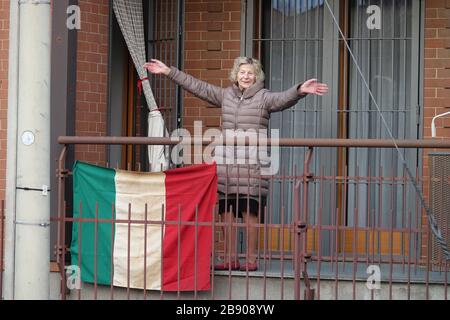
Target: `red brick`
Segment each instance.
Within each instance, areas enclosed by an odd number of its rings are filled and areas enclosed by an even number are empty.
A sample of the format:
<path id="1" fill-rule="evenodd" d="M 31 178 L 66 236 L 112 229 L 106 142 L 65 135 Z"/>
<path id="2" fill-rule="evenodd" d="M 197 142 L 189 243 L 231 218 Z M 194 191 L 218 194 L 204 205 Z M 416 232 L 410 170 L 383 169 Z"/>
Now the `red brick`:
<path id="1" fill-rule="evenodd" d="M 208 3 L 207 6 L 207 11 L 210 13 L 216 13 L 223 12 L 223 3 L 221 2 L 216 2 L 214 3 Z"/>
<path id="2" fill-rule="evenodd" d="M 436 90 L 437 94 L 437 98 L 450 98 L 450 89 L 441 89 L 439 88 Z"/>
<path id="3" fill-rule="evenodd" d="M 448 79 L 425 79 L 424 83 L 424 87 L 427 88 L 450 88 L 450 78 Z"/>
<path id="4" fill-rule="evenodd" d="M 435 8 L 428 8 L 430 9 L 426 9 L 426 19 L 437 18 L 438 14 L 438 10 Z"/>
<path id="5" fill-rule="evenodd" d="M 201 74 L 203 79 L 214 79 L 227 78 L 229 73 L 228 70 L 204 70 L 206 71 L 202 71 Z"/>
<path id="6" fill-rule="evenodd" d="M 425 108 L 433 107 L 434 108 L 449 108 L 450 106 L 450 101 L 449 99 L 441 98 L 425 98 L 424 101 Z"/>
<path id="7" fill-rule="evenodd" d="M 450 7 L 447 9 L 445 9 L 441 10 L 441 9 L 437 11 L 438 18 L 450 19 Z"/>
<path id="8" fill-rule="evenodd" d="M 437 49 L 425 49 L 424 53 L 424 57 L 427 59 L 433 58 L 437 58 Z"/>
<path id="9" fill-rule="evenodd" d="M 226 50 L 240 50 L 240 41 L 224 41 L 223 45 L 223 49 Z"/>
<path id="10" fill-rule="evenodd" d="M 189 69 L 205 69 L 206 67 L 207 61 L 203 60 L 188 60 L 186 59 L 184 63 L 189 66 Z"/>
<path id="11" fill-rule="evenodd" d="M 446 19 L 441 19 L 437 18 L 435 19 L 426 19 L 425 22 L 425 28 L 445 28 L 449 26 L 449 21 Z"/>
<path id="12" fill-rule="evenodd" d="M 193 95 L 186 92 L 186 96 L 184 100 L 184 107 L 189 108 L 198 108 L 205 105 L 207 103 L 202 100 L 193 96 Z"/>
<path id="13" fill-rule="evenodd" d="M 231 16 L 230 19 L 232 21 L 240 21 L 241 13 L 239 12 L 231 12 L 230 15 Z"/>
<path id="14" fill-rule="evenodd" d="M 425 67 L 428 68 L 450 68 L 450 59 L 425 59 Z"/>
<path id="15" fill-rule="evenodd" d="M 201 14 L 197 12 L 193 13 L 192 12 L 188 12 L 186 13 L 185 14 L 185 21 L 188 22 L 201 21 L 204 19 L 201 19 Z M 205 19 L 204 21 L 206 21 Z"/>
<path id="16" fill-rule="evenodd" d="M 184 50 L 207 50 L 208 43 L 205 41 L 186 41 L 184 46 L 185 46 Z"/>
<path id="17" fill-rule="evenodd" d="M 207 44 L 207 50 L 210 51 L 221 51 L 222 49 L 222 43 L 219 41 L 208 41 Z"/>
<path id="18" fill-rule="evenodd" d="M 186 22 L 185 25 L 185 32 L 194 31 L 204 31 L 208 23 L 209 22 Z"/>
<path id="19" fill-rule="evenodd" d="M 226 12 L 222 12 L 224 13 L 202 13 L 201 16 L 201 20 L 204 21 L 223 21 L 223 22 L 227 21 L 231 21 L 230 18 L 230 13 Z"/>
<path id="20" fill-rule="evenodd" d="M 185 108 L 184 111 L 184 116 L 197 117 L 200 115 L 200 108 L 198 107 L 191 107 L 189 108 Z"/>
<path id="21" fill-rule="evenodd" d="M 240 12 L 241 10 L 241 3 L 238 1 L 233 1 L 231 2 L 226 2 L 224 5 L 224 10 L 232 12 L 232 11 L 236 12 Z"/>
<path id="22" fill-rule="evenodd" d="M 206 127 L 220 127 L 221 121 L 220 117 L 206 117 L 205 119 L 205 123 Z"/>
<path id="23" fill-rule="evenodd" d="M 106 84 L 108 80 L 107 75 L 107 67 L 104 63 L 108 61 L 109 8 L 107 0 L 98 1 L 90 0 L 80 0 L 79 3 L 82 13 L 81 18 L 82 29 L 78 31 L 77 58 L 77 85 L 76 126 L 76 135 L 104 135 L 106 132 L 106 106 L 107 88 Z M 92 151 L 86 152 L 79 148 L 76 149 L 77 159 L 95 162 L 99 164 L 105 159 L 104 150 L 106 149 L 97 147 Z"/>
<path id="24" fill-rule="evenodd" d="M 222 31 L 223 29 L 223 23 L 219 21 L 209 21 L 211 22 L 207 22 L 207 31 Z"/>
<path id="25" fill-rule="evenodd" d="M 450 48 L 448 49 L 439 49 L 435 50 L 437 51 L 437 58 L 448 59 L 450 58 Z"/>
<path id="26" fill-rule="evenodd" d="M 221 60 L 207 60 L 206 63 L 206 69 L 210 70 L 217 69 L 221 69 Z"/>
<path id="27" fill-rule="evenodd" d="M 436 38 L 437 36 L 437 30 L 439 29 L 433 28 L 427 28 L 429 29 L 425 29 L 425 38 L 429 39 L 430 38 Z"/>
<path id="28" fill-rule="evenodd" d="M 427 98 L 435 98 L 437 97 L 436 93 L 436 89 L 424 89 L 424 97 Z"/>
<path id="29" fill-rule="evenodd" d="M 203 33 L 196 31 L 192 32 L 185 32 L 185 40 L 188 41 L 197 41 L 201 40 L 201 34 Z"/>
<path id="30" fill-rule="evenodd" d="M 437 37 L 442 38 L 450 38 L 450 29 L 448 28 L 444 29 L 437 29 Z M 449 18 L 450 20 L 450 17 Z"/>
<path id="31" fill-rule="evenodd" d="M 233 30 L 237 31 L 238 30 L 240 31 L 241 26 L 240 21 L 234 21 L 230 22 L 224 22 L 223 25 L 223 30 Z"/>
<path id="32" fill-rule="evenodd" d="M 425 39 L 425 48 L 449 48 L 450 46 L 450 39 Z"/>
<path id="33" fill-rule="evenodd" d="M 213 31 L 215 32 L 208 32 L 202 33 L 202 40 L 212 41 L 221 40 L 229 40 L 230 38 L 230 32 L 217 32 Z"/>
<path id="34" fill-rule="evenodd" d="M 238 50 L 231 50 L 227 53 L 229 53 L 229 57 L 227 58 L 232 59 L 234 60 L 235 58 L 240 56 L 240 51 Z"/>
<path id="35" fill-rule="evenodd" d="M 440 69 L 436 70 L 437 72 L 437 78 L 450 78 L 450 68 L 445 68 L 447 69 Z"/>
<path id="36" fill-rule="evenodd" d="M 426 8 L 444 8 L 446 5 L 446 0 L 427 0 L 425 4 Z"/>
<path id="37" fill-rule="evenodd" d="M 229 55 L 229 52 L 227 51 L 204 51 L 202 52 L 201 53 L 201 59 L 228 59 Z"/>
<path id="38" fill-rule="evenodd" d="M 207 5 L 203 3 L 186 3 L 185 6 L 185 12 L 188 13 L 206 12 L 207 10 Z"/>

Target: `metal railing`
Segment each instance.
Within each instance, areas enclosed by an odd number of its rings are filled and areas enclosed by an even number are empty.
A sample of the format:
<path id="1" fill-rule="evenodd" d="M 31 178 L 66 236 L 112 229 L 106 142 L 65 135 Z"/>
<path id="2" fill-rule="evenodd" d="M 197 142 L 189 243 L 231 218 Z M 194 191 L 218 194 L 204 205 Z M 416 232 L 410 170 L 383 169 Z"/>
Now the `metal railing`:
<path id="1" fill-rule="evenodd" d="M 239 260 L 248 260 L 248 234 L 251 228 L 256 228 L 258 243 L 257 254 L 258 270 L 251 272 L 247 270 L 227 270 L 211 272 L 211 290 L 204 292 L 194 290 L 190 293 L 140 290 L 110 286 L 101 286 L 96 283 L 87 286 L 88 290 L 76 290 L 67 296 L 73 300 L 89 297 L 88 291 L 96 298 L 150 298 L 179 297 L 199 299 L 426 299 L 447 299 L 449 264 L 442 255 L 430 255 L 432 236 L 417 194 L 411 186 L 412 182 L 404 170 L 394 175 L 385 175 L 391 168 L 366 168 L 367 175 L 360 175 L 358 166 L 349 174 L 349 168 L 329 174 L 327 168 L 320 168 L 318 172 L 312 172 L 310 166 L 314 149 L 324 147 L 368 148 L 393 148 L 392 140 L 289 139 L 278 139 L 279 147 L 301 147 L 306 151 L 299 173 L 295 164 L 291 173 L 280 168 L 279 174 L 268 177 L 270 188 L 266 206 L 260 207 L 258 215 L 265 218 L 257 223 L 224 221 L 216 216 L 211 223 L 201 223 L 197 221 L 166 221 L 132 220 L 120 221 L 100 219 L 94 214 L 93 218 L 72 218 L 70 213 L 65 213 L 64 189 L 65 181 L 72 173 L 64 167 L 67 145 L 63 149 L 59 159 L 58 218 L 53 221 L 58 224 L 58 260 L 61 272 L 62 299 L 66 298 L 65 255 L 68 249 L 65 245 L 66 224 L 78 223 L 111 224 L 120 222 L 136 225 L 169 225 L 207 227 L 212 229 L 212 264 L 225 255 L 223 237 L 224 230 L 232 230 L 240 249 Z M 83 137 L 60 137 L 58 142 L 62 144 L 115 144 L 120 145 L 141 144 L 177 145 L 181 139 L 161 138 Z M 399 148 L 423 149 L 427 148 L 450 149 L 450 142 L 443 140 L 401 140 L 396 142 Z M 424 188 L 431 181 L 419 174 L 422 168 L 415 167 L 416 182 Z M 194 139 L 186 143 L 211 144 L 210 140 Z M 445 239 L 449 238 L 448 224 L 440 226 Z M 441 176 L 442 183 L 449 183 L 450 176 Z M 263 143 L 272 144 L 270 139 Z M 133 208 L 129 208 L 131 218 Z"/>

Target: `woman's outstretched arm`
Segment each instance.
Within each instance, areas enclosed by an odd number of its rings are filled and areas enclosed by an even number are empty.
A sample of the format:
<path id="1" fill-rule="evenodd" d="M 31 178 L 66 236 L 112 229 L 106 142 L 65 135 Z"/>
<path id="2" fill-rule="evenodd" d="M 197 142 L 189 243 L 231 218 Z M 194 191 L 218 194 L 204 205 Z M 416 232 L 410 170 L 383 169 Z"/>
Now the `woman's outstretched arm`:
<path id="1" fill-rule="evenodd" d="M 221 88 L 195 78 L 181 71 L 174 67 L 169 67 L 162 62 L 156 59 L 151 59 L 151 61 L 144 64 L 144 68 L 146 68 L 150 73 L 155 74 L 161 74 L 167 76 L 176 83 L 186 90 L 198 97 L 209 102 L 214 105 L 221 107 L 223 98 L 223 88 Z"/>
<path id="2" fill-rule="evenodd" d="M 328 87 L 326 84 L 317 82 L 317 79 L 309 79 L 303 83 L 295 86 L 285 91 L 281 92 L 266 92 L 265 102 L 269 107 L 270 112 L 276 112 L 284 110 L 296 104 L 299 99 L 304 98 L 307 94 L 311 94 L 322 95 L 328 92 Z"/>

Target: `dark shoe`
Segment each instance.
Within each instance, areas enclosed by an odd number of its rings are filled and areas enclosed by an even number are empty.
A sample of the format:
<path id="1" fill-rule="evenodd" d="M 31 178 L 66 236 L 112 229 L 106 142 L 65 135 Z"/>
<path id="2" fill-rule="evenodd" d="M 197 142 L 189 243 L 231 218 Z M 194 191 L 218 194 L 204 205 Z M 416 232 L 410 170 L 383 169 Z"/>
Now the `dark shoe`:
<path id="1" fill-rule="evenodd" d="M 256 271 L 258 268 L 258 266 L 256 262 L 254 263 L 247 263 L 242 265 L 239 270 L 242 271 Z"/>
<path id="2" fill-rule="evenodd" d="M 214 270 L 222 270 L 220 271 L 229 270 L 240 270 L 240 265 L 239 261 L 236 261 L 236 262 L 229 264 L 231 263 L 222 263 L 214 265 Z"/>

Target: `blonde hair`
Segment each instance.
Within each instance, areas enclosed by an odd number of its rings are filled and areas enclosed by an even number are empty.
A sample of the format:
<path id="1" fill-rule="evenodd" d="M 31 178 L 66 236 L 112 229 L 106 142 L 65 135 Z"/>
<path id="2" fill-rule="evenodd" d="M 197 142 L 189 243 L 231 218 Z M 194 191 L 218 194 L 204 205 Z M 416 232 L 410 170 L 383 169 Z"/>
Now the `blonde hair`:
<path id="1" fill-rule="evenodd" d="M 230 72 L 229 78 L 231 82 L 236 83 L 238 80 L 237 76 L 239 71 L 240 66 L 244 64 L 248 64 L 252 66 L 254 70 L 256 78 L 256 81 L 262 81 L 266 78 L 265 77 L 260 61 L 256 59 L 247 57 L 238 57 L 234 60 L 234 64 L 233 67 Z"/>

